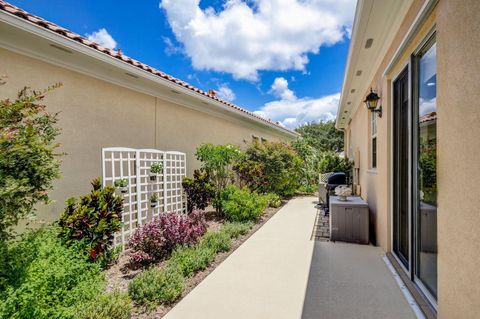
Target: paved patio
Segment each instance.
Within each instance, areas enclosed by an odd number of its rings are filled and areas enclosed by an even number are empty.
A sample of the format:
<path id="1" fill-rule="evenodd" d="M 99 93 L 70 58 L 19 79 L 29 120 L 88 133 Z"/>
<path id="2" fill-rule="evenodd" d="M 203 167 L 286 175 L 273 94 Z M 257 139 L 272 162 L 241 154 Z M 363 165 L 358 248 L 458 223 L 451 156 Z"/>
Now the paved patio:
<path id="1" fill-rule="evenodd" d="M 242 318 L 263 319 L 309 319 L 390 318 L 395 319 L 416 318 L 382 258 L 382 251 L 377 247 L 315 241 L 311 239 L 316 216 L 315 197 L 305 197 L 292 200 L 230 256 L 225 261 L 164 317 L 166 319 L 212 319 L 221 318 L 238 319 Z"/>

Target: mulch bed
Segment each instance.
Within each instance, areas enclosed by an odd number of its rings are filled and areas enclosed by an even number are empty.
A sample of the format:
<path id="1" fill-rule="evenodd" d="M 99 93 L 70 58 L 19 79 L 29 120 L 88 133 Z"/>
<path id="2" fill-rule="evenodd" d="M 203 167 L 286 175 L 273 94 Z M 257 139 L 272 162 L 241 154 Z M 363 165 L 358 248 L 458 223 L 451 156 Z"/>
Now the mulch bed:
<path id="1" fill-rule="evenodd" d="M 209 267 L 204 270 L 198 272 L 193 276 L 185 280 L 185 289 L 180 298 L 174 303 L 166 305 L 161 305 L 152 311 L 147 312 L 142 308 L 134 307 L 131 318 L 136 319 L 148 319 L 153 318 L 157 319 L 161 318 L 191 291 L 219 265 L 251 236 L 261 227 L 285 205 L 288 201 L 282 201 L 282 205 L 277 208 L 267 208 L 257 223 L 255 223 L 248 233 L 236 239 L 232 239 L 232 247 L 230 251 L 217 254 L 216 258 Z M 105 273 L 105 277 L 107 282 L 107 292 L 116 289 L 125 292 L 127 291 L 129 282 L 139 273 L 145 269 L 139 268 L 136 269 L 131 267 L 129 257 L 127 252 L 123 252 L 116 263 L 109 268 Z M 208 225 L 208 230 L 219 230 L 225 221 L 213 211 L 209 210 L 204 215 Z M 162 267 L 165 261 L 154 266 L 156 267 Z"/>

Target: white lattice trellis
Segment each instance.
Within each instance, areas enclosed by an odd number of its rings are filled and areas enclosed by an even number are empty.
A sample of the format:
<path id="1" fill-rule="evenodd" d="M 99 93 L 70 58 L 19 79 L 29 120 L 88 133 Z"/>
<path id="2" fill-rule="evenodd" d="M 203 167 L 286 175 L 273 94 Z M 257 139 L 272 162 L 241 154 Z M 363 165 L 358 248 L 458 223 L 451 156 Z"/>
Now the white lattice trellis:
<path id="1" fill-rule="evenodd" d="M 102 177 L 103 185 L 114 185 L 116 180 L 128 179 L 128 191 L 120 194 L 124 196 L 124 211 L 122 215 L 123 229 L 115 238 L 115 244 L 124 246 L 132 233 L 137 227 L 164 212 L 174 211 L 180 213 L 185 211 L 186 205 L 181 182 L 186 175 L 186 158 L 185 153 L 170 151 L 165 152 L 153 149 L 136 149 L 115 147 L 102 149 Z M 150 166 L 155 163 L 163 165 L 163 173 L 157 174 L 154 181 L 150 177 Z M 156 193 L 160 199 L 156 207 L 151 207 L 150 197 Z"/>

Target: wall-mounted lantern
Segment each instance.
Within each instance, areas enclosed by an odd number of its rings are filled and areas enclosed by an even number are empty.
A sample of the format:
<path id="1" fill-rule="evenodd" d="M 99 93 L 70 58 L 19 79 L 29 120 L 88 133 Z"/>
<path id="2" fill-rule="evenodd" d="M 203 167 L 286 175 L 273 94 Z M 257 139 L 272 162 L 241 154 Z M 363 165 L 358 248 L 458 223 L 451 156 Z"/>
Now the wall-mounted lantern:
<path id="1" fill-rule="evenodd" d="M 365 102 L 367 109 L 371 111 L 373 113 L 378 113 L 378 115 L 381 119 L 382 115 L 382 108 L 380 105 L 377 109 L 377 105 L 380 98 L 377 93 L 373 91 L 373 89 L 372 88 L 370 92 L 367 96 L 364 102 Z"/>

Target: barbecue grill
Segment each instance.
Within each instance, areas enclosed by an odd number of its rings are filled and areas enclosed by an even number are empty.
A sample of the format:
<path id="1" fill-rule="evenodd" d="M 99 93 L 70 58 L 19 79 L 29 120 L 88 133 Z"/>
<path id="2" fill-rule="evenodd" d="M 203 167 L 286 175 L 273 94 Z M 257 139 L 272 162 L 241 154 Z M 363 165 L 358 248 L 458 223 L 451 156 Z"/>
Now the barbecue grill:
<path id="1" fill-rule="evenodd" d="M 342 172 L 336 172 L 338 173 L 334 173 L 327 179 L 326 190 L 327 188 L 326 203 L 325 211 L 327 214 L 329 210 L 330 196 L 334 194 L 335 188 L 341 185 L 346 185 L 346 174 Z"/>

